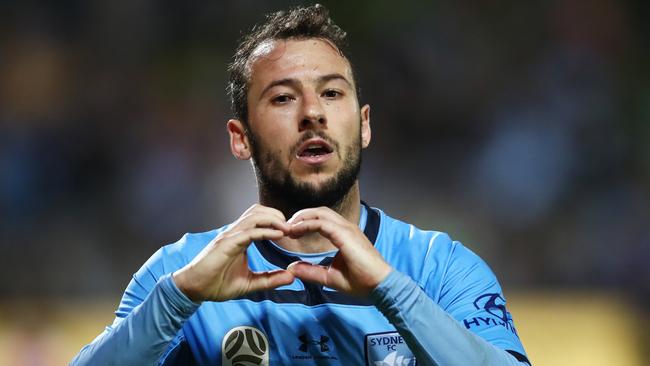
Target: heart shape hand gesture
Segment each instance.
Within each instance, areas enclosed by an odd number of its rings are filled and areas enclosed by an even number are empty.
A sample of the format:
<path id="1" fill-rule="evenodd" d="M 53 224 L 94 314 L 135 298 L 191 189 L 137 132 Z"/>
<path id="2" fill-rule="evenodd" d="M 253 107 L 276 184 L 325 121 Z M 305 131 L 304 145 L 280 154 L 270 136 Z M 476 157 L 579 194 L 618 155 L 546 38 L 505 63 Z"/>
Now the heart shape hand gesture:
<path id="1" fill-rule="evenodd" d="M 288 222 L 279 210 L 257 204 L 244 211 L 241 217 L 213 240 L 187 265 L 174 273 L 173 278 L 179 289 L 194 301 L 223 301 L 239 297 L 250 292 L 275 288 L 292 283 L 296 277 L 303 280 L 316 283 L 357 296 L 366 296 L 390 273 L 391 268 L 358 227 L 327 207 L 312 208 L 299 211 Z M 246 250 L 254 240 L 278 240 L 286 236 L 298 238 L 308 233 L 318 232 L 340 250 L 329 267 L 325 267 L 304 262 L 293 262 L 287 269 L 263 272 L 252 272 L 248 266 Z"/>

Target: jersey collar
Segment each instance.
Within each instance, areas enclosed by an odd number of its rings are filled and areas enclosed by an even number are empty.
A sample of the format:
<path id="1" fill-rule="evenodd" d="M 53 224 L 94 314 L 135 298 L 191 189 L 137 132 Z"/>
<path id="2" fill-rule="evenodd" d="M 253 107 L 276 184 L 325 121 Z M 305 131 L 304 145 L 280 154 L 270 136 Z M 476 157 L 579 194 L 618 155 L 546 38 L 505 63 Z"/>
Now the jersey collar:
<path id="1" fill-rule="evenodd" d="M 254 244 L 259 252 L 267 261 L 280 268 L 286 269 L 289 264 L 301 260 L 298 257 L 286 254 L 278 249 L 277 247 L 267 240 L 263 240 L 259 241 L 255 241 Z M 380 216 L 378 211 L 372 208 L 362 200 L 361 203 L 365 208 L 367 213 L 367 219 L 364 231 L 365 235 L 374 246 L 378 234 L 380 223 Z M 320 265 L 327 266 L 331 264 L 333 257 L 326 257 L 318 264 Z"/>

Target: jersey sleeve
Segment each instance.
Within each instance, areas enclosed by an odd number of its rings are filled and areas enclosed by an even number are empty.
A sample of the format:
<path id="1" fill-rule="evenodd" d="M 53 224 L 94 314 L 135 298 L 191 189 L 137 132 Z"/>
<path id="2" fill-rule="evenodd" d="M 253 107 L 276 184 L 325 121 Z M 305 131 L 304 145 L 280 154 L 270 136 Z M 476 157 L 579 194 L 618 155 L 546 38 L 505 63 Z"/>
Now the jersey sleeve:
<path id="1" fill-rule="evenodd" d="M 519 338 L 511 315 L 506 308 L 506 300 L 500 285 L 495 275 L 485 262 L 470 250 L 458 242 L 453 242 L 448 260 L 445 267 L 441 284 L 427 283 L 426 289 L 436 287 L 439 294 L 438 303 L 443 309 L 470 331 L 498 347 L 507 351 L 519 360 L 526 360 L 524 348 Z"/>
<path id="2" fill-rule="evenodd" d="M 160 249 L 148 260 L 133 277 L 124 293 L 113 323 L 91 343 L 84 347 L 72 361 L 70 365 L 123 365 L 130 364 L 153 365 L 179 365 L 175 360 L 185 359 L 183 350 L 186 345 L 181 329 L 182 325 L 198 308 L 200 304 L 192 302 L 176 286 L 171 276 L 170 268 L 166 268 L 164 261 L 164 249 Z"/>
<path id="3" fill-rule="evenodd" d="M 463 366 L 467 365 L 506 366 L 529 366 L 527 359 L 521 359 L 489 342 L 476 334 L 469 331 L 431 299 L 410 277 L 397 271 L 392 271 L 382 283 L 370 293 L 370 297 L 377 307 L 395 327 L 415 356 L 418 365 L 431 366 Z"/>

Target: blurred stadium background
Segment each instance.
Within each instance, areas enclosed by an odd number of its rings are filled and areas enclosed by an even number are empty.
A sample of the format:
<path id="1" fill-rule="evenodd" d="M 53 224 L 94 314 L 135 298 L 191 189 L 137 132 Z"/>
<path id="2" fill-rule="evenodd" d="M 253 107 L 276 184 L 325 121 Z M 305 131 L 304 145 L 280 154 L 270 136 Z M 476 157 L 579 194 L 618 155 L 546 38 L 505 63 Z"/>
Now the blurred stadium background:
<path id="1" fill-rule="evenodd" d="M 364 156 L 362 191 L 365 200 L 419 226 L 446 231 L 484 257 L 501 279 L 521 336 L 534 365 L 647 365 L 650 354 L 650 142 L 650 4 L 646 1 L 588 0 L 517 1 L 363 1 L 322 1 L 349 35 L 352 56 L 362 86 L 362 100 L 372 105 L 373 144 Z M 106 326 L 131 275 L 159 246 L 175 241 L 186 232 L 204 231 L 230 221 L 256 200 L 251 166 L 234 160 L 228 150 L 224 123 L 230 115 L 225 89 L 227 64 L 241 32 L 261 20 L 263 13 L 297 4 L 293 1 L 154 1 L 7 0 L 0 2 L 0 350 L 1 365 L 62 365 Z"/>

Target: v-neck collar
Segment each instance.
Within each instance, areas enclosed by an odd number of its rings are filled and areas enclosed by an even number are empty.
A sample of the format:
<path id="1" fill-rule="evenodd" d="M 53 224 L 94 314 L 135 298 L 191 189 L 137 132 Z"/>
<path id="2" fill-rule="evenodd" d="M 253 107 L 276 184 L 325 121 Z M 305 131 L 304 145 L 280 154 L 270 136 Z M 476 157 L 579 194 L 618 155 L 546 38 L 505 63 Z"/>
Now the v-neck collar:
<path id="1" fill-rule="evenodd" d="M 267 261 L 280 268 L 285 269 L 291 263 L 301 260 L 299 257 L 290 255 L 282 251 L 269 241 L 267 240 L 263 240 L 259 241 L 255 241 L 254 244 L 259 252 Z M 380 216 L 377 210 L 371 208 L 368 204 L 361 200 L 361 204 L 365 207 L 367 215 L 366 224 L 364 230 L 365 235 L 374 246 L 378 234 L 380 223 Z M 326 266 L 330 265 L 333 259 L 333 256 L 327 256 L 318 264 L 321 265 Z"/>

